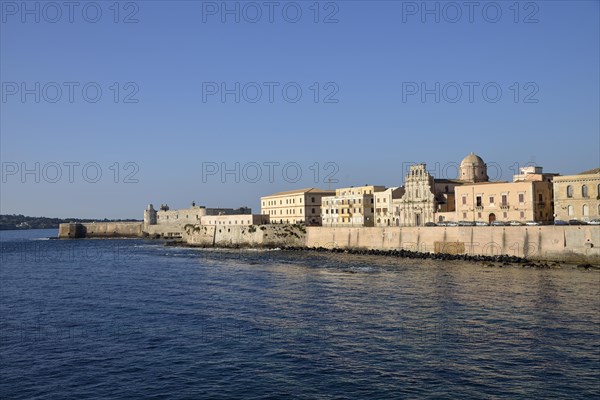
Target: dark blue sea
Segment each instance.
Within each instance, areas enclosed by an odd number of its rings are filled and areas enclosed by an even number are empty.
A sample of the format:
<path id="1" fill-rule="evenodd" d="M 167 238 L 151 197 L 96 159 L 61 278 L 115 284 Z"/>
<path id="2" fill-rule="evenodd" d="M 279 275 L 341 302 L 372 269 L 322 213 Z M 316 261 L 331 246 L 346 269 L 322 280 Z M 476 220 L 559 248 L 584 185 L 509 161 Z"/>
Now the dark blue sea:
<path id="1" fill-rule="evenodd" d="M 0 308 L 0 399 L 172 398 L 177 399 L 301 399 L 500 398 L 542 398 L 587 399 L 600 398 L 600 272 L 567 267 L 559 269 L 493 268 L 481 264 L 303 252 L 232 250 L 208 250 L 166 247 L 161 242 L 140 240 L 45 240 L 58 234 L 55 230 L 1 231 Z"/>

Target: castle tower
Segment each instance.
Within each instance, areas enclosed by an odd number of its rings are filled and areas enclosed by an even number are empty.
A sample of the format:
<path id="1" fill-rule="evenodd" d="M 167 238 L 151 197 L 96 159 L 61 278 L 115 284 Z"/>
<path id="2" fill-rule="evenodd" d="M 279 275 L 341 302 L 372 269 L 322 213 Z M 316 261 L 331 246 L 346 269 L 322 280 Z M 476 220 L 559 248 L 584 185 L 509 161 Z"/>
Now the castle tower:
<path id="1" fill-rule="evenodd" d="M 482 158 L 473 153 L 471 153 L 463 159 L 460 166 L 460 174 L 458 178 L 462 181 L 475 183 L 476 182 L 487 182 L 489 179 L 487 173 L 487 166 Z"/>
<path id="2" fill-rule="evenodd" d="M 149 204 L 146 210 L 144 210 L 144 224 L 145 226 L 152 225 L 156 225 L 157 223 L 157 211 L 154 209 L 152 204 Z"/>

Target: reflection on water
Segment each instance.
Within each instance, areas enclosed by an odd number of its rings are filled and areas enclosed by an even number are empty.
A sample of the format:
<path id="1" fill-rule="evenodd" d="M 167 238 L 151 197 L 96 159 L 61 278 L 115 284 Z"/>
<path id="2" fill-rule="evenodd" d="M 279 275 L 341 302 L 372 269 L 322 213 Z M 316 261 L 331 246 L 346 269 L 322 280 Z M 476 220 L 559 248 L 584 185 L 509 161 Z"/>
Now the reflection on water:
<path id="1" fill-rule="evenodd" d="M 228 397 L 358 397 L 362 398 L 433 397 L 543 397 L 588 398 L 600 396 L 600 273 L 569 268 L 556 269 L 488 268 L 481 264 L 332 254 L 273 251 L 211 250 L 164 247 L 156 242 L 137 240 L 34 240 L 43 233 L 2 233 L 0 354 L 2 358 L 0 388 L 1 398 L 60 397 L 140 397 L 153 395 L 185 398 Z"/>

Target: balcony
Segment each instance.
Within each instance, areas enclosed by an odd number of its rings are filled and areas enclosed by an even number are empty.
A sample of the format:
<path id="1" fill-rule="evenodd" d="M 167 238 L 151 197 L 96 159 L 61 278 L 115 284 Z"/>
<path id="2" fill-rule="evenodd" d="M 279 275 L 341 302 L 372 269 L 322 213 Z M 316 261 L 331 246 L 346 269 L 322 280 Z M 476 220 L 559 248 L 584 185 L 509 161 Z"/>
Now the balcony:
<path id="1" fill-rule="evenodd" d="M 500 208 L 504 210 L 508 210 L 510 208 L 509 203 L 501 203 L 500 206 Z"/>
<path id="2" fill-rule="evenodd" d="M 475 209 L 478 211 L 482 211 L 484 209 L 483 205 L 478 205 L 474 207 L 476 208 Z"/>

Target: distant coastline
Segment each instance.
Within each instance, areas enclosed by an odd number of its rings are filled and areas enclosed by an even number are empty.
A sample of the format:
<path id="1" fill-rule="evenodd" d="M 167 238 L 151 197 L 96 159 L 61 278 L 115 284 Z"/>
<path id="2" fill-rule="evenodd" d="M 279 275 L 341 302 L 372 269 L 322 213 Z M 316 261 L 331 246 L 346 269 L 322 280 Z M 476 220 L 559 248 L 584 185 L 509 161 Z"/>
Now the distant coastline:
<path id="1" fill-rule="evenodd" d="M 138 222 L 141 220 L 133 219 L 92 219 L 70 218 L 33 217 L 13 214 L 0 214 L 0 230 L 17 230 L 40 229 L 58 229 L 60 223 L 81 223 L 104 222 Z"/>

